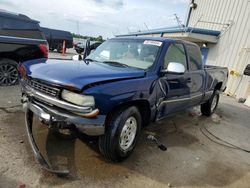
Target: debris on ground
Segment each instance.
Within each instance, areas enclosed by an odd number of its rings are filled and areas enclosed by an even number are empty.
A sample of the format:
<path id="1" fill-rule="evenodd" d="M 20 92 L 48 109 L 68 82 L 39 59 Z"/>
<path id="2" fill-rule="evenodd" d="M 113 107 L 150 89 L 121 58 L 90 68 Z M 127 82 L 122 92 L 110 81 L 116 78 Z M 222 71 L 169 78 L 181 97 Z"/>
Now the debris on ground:
<path id="1" fill-rule="evenodd" d="M 238 101 L 238 103 L 244 103 L 246 100 L 246 98 L 239 98 Z"/>
<path id="2" fill-rule="evenodd" d="M 196 113 L 194 112 L 189 112 L 188 116 L 189 115 L 191 117 L 197 116 L 196 115 Z"/>
<path id="3" fill-rule="evenodd" d="M 19 188 L 25 188 L 27 186 L 25 184 L 21 184 L 20 186 L 19 184 Z"/>
<path id="4" fill-rule="evenodd" d="M 167 149 L 167 147 L 162 144 L 154 135 L 149 135 L 148 134 L 147 139 L 153 141 L 157 144 L 158 148 L 162 150 L 162 151 L 166 151 Z"/>

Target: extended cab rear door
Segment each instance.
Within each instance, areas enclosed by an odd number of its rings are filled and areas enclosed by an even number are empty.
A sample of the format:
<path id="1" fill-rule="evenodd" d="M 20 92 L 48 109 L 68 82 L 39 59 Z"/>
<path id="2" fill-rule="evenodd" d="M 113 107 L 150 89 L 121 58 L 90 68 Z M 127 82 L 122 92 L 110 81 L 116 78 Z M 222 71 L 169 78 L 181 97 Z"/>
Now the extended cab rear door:
<path id="1" fill-rule="evenodd" d="M 189 83 L 188 82 L 188 86 L 190 89 L 190 95 L 189 106 L 191 106 L 198 105 L 201 101 L 204 93 L 205 83 L 205 75 L 204 66 L 202 62 L 202 58 L 199 46 L 194 44 L 189 43 L 185 43 L 185 47 L 187 52 L 188 58 L 188 71 L 190 75 L 191 79 Z"/>

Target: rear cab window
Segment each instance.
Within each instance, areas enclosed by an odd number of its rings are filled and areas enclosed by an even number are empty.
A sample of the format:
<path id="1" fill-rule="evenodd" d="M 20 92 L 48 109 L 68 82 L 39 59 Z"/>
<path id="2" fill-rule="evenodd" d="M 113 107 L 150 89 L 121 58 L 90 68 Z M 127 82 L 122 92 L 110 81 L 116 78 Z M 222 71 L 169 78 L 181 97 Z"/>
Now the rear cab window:
<path id="1" fill-rule="evenodd" d="M 202 58 L 200 51 L 200 48 L 198 46 L 190 44 L 185 44 L 188 56 L 189 62 L 189 70 L 192 71 L 202 70 L 203 69 Z"/>

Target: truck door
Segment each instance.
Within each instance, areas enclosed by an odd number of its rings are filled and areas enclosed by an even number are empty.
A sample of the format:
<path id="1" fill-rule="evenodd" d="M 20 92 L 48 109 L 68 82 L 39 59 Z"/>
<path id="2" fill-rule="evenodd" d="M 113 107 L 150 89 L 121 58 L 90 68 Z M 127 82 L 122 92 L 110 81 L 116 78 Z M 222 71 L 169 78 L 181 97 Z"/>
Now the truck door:
<path id="1" fill-rule="evenodd" d="M 169 114 L 184 108 L 188 106 L 189 102 L 189 90 L 188 85 L 187 85 L 191 78 L 190 77 L 188 72 L 187 71 L 187 58 L 185 50 L 183 44 L 179 43 L 174 43 L 170 44 L 165 55 L 163 68 L 162 72 L 164 72 L 162 77 L 159 80 L 161 86 L 161 90 L 165 90 L 166 95 L 163 101 L 160 103 L 159 108 L 158 119 L 159 119 Z M 173 70 L 169 70 L 171 65 L 169 64 L 176 65 L 184 68 L 182 73 L 178 72 L 174 72 Z"/>
<path id="2" fill-rule="evenodd" d="M 185 44 L 186 49 L 188 56 L 188 62 L 189 72 L 191 76 L 191 82 L 189 83 L 190 91 L 190 97 L 189 106 L 191 106 L 198 105 L 201 101 L 204 93 L 205 83 L 205 75 L 204 66 L 202 63 L 202 58 L 200 50 L 198 46 L 193 44 Z"/>

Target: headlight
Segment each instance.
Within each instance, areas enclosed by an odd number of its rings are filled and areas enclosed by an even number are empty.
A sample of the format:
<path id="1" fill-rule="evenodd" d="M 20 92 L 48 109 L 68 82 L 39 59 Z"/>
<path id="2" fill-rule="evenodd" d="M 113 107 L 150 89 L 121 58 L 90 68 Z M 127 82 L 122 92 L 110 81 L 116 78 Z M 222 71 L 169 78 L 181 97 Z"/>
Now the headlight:
<path id="1" fill-rule="evenodd" d="M 82 106 L 94 106 L 95 104 L 94 97 L 92 96 L 90 96 L 74 93 L 67 90 L 63 90 L 61 96 L 63 99 L 74 104 L 76 104 Z"/>

